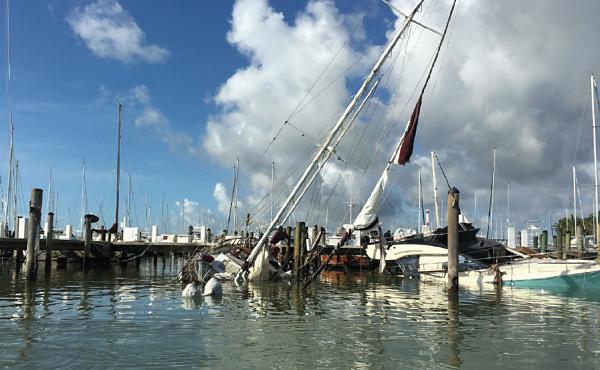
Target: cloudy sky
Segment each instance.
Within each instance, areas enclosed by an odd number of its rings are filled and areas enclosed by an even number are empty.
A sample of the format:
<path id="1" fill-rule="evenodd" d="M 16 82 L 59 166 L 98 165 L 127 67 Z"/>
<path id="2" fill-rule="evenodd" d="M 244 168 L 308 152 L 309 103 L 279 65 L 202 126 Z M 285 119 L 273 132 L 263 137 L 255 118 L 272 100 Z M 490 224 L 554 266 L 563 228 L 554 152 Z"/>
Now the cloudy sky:
<path id="1" fill-rule="evenodd" d="M 208 1 L 74 0 L 10 1 L 10 29 L 11 107 L 15 129 L 15 151 L 19 164 L 19 208 L 24 211 L 32 186 L 47 189 L 51 168 L 59 223 L 77 223 L 81 210 L 82 161 L 86 162 L 86 186 L 89 210 L 100 215 L 107 225 L 114 219 L 117 102 L 123 103 L 123 194 L 127 197 L 130 176 L 132 185 L 131 213 L 135 223 L 167 223 L 172 231 L 188 223 L 208 222 L 219 230 L 228 216 L 235 160 L 240 158 L 239 214 L 251 212 L 257 225 L 270 218 L 271 203 L 280 203 L 372 65 L 401 19 L 379 0 L 300 1 L 268 0 Z M 424 101 L 412 163 L 392 170 L 390 190 L 380 212 L 386 227 L 416 224 L 417 175 L 422 170 L 425 207 L 432 208 L 430 152 L 436 150 L 449 181 L 461 191 L 462 212 L 485 229 L 489 195 L 492 148 L 496 148 L 497 168 L 494 220 L 498 228 L 507 221 L 507 183 L 511 189 L 510 219 L 520 226 L 533 217 L 545 224 L 563 215 L 572 205 L 572 167 L 575 162 L 584 214 L 592 213 L 593 164 L 589 75 L 600 68 L 596 20 L 600 5 L 596 0 L 566 2 L 541 0 L 488 2 L 461 0 Z M 333 226 L 349 220 L 350 206 L 355 215 L 368 195 L 404 127 L 423 76 L 440 37 L 413 24 L 382 71 L 379 88 L 291 219 Z M 447 0 L 427 1 L 416 19 L 441 31 L 451 3 Z M 7 184 L 7 129 L 0 130 L 0 171 L 4 192 Z M 2 68 L 6 79 L 6 6 L 2 4 Z M 8 111 L 6 83 L 0 92 L 0 116 L 6 128 Z M 413 0 L 397 0 L 393 5 L 408 13 L 417 2 Z M 275 162 L 275 196 L 271 196 L 271 164 Z M 438 183 L 442 200 L 448 187 L 440 174 Z M 122 198 L 121 209 L 128 207 Z"/>

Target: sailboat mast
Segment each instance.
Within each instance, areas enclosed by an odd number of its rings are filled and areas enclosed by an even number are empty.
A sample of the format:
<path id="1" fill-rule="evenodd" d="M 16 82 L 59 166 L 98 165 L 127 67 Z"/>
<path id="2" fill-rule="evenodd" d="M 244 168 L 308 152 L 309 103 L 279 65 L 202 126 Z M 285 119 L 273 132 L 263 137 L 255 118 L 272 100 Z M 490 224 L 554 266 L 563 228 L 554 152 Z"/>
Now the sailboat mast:
<path id="1" fill-rule="evenodd" d="M 85 159 L 84 157 L 82 164 L 82 169 L 81 196 L 82 204 L 80 219 L 80 227 L 81 235 L 82 239 L 84 237 L 83 222 L 84 217 L 87 212 L 88 207 L 87 206 L 86 178 Z"/>
<path id="2" fill-rule="evenodd" d="M 490 226 L 491 226 L 493 230 L 493 205 L 495 185 L 496 158 L 496 150 L 494 147 L 493 151 L 493 155 L 492 176 L 489 205 L 488 214 L 488 222 L 487 227 L 486 238 L 489 238 L 490 234 Z"/>
<path id="3" fill-rule="evenodd" d="M 576 241 L 578 242 L 577 229 L 577 199 L 576 194 L 577 190 L 576 181 L 576 169 L 574 164 L 572 168 L 573 184 L 573 201 L 574 221 L 574 232 Z M 577 242 L 576 245 L 578 245 Z"/>
<path id="4" fill-rule="evenodd" d="M 121 141 L 122 117 L 122 107 L 121 103 L 118 103 L 118 125 L 117 148 L 117 158 L 116 181 L 116 193 L 115 216 L 115 222 L 118 231 L 119 219 L 119 210 L 120 176 L 120 163 Z"/>
<path id="5" fill-rule="evenodd" d="M 420 233 L 421 231 L 422 226 L 421 221 L 421 212 L 422 208 L 421 199 L 422 193 L 421 195 L 422 185 L 421 175 L 421 171 L 419 168 L 418 175 L 418 205 L 417 210 L 418 212 L 417 217 L 418 221 L 417 223 L 418 227 L 417 232 Z"/>
<path id="6" fill-rule="evenodd" d="M 597 94 L 596 84 L 595 79 L 593 73 L 590 78 L 591 97 L 592 109 L 592 116 L 593 138 L 594 171 L 594 178 L 595 182 L 594 191 L 595 189 L 594 198 L 594 213 L 593 217 L 594 221 L 594 238 L 596 246 L 598 245 L 598 214 L 599 210 L 598 199 L 598 175 L 597 158 L 596 135 L 596 127 L 595 104 L 596 102 L 594 98 L 598 99 Z"/>
<path id="7" fill-rule="evenodd" d="M 507 187 L 507 227 L 510 226 L 510 182 L 508 182 Z"/>
<path id="8" fill-rule="evenodd" d="M 272 181 L 271 198 L 271 221 L 273 221 L 274 212 L 275 188 L 275 163 L 273 160 L 272 164 L 271 183 Z"/>
<path id="9" fill-rule="evenodd" d="M 312 161 L 307 167 L 295 186 L 282 205 L 275 217 L 267 228 L 248 258 L 248 262 L 252 263 L 257 255 L 261 251 L 271 232 L 280 221 L 282 216 L 294 199 L 323 155 L 341 128 L 343 124 L 353 111 L 359 99 L 363 96 L 371 82 L 375 77 L 408 26 L 411 23 L 414 16 L 420 8 L 424 0 L 421 0 L 406 19 L 401 27 L 387 45 L 369 74 L 353 97 L 317 152 L 314 156 Z"/>
<path id="10" fill-rule="evenodd" d="M 436 228 L 436 229 L 441 227 L 439 208 L 439 203 L 437 187 L 436 173 L 435 166 L 435 151 L 431 151 L 431 156 L 432 176 L 433 182 L 434 205 L 435 206 Z"/>
<path id="11" fill-rule="evenodd" d="M 234 191 L 234 196 L 233 211 L 234 209 L 233 218 L 233 223 L 234 231 L 237 231 L 238 227 L 238 214 L 237 210 L 238 200 L 239 175 L 239 158 L 236 158 L 235 180 Z"/>
<path id="12" fill-rule="evenodd" d="M 9 222 L 11 195 L 13 188 L 14 151 L 13 143 L 14 127 L 12 119 L 11 102 L 11 82 L 10 43 L 10 11 L 9 0 L 7 0 L 6 5 L 6 81 L 7 107 L 8 118 L 9 152 L 8 178 L 7 191 L 5 200 L 3 217 L 5 225 L 4 226 L 4 236 L 8 236 L 9 226 Z"/>

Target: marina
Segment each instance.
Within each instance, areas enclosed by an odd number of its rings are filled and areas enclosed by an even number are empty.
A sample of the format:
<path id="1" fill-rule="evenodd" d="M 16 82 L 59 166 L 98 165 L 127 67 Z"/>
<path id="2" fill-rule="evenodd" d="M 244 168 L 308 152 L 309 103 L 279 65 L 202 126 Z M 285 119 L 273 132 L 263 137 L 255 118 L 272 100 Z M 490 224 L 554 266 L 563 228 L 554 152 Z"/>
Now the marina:
<path id="1" fill-rule="evenodd" d="M 596 55 L 575 42 L 589 37 L 593 11 L 600 15 L 600 5 L 588 0 L 576 5 L 529 3 L 526 12 L 514 14 L 511 5 L 420 0 L 371 2 L 326 0 L 286 3 L 269 0 L 235 0 L 231 3 L 154 2 L 143 7 L 131 0 L 93 0 L 59 4 L 45 0 L 28 9 L 20 2 L 3 0 L 5 85 L 0 114 L 7 119 L 0 155 L 0 237 L 0 368 L 109 368 L 444 369 L 595 369 L 600 358 L 598 331 L 600 308 L 600 223 L 596 130 L 600 99 L 594 71 L 600 69 Z M 549 42 L 546 31 L 550 24 L 562 35 Z"/>

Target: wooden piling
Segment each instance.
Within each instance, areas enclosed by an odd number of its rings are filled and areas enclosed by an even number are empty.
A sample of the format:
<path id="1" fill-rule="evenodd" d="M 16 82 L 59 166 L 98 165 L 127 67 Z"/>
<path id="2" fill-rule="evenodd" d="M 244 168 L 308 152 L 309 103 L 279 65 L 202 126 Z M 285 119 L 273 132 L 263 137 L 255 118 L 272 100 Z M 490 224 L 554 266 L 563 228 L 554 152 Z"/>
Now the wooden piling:
<path id="1" fill-rule="evenodd" d="M 537 250 L 538 246 L 539 237 L 537 236 L 533 236 L 533 249 L 536 250 Z"/>
<path id="2" fill-rule="evenodd" d="M 294 264 L 293 273 L 295 280 L 300 280 L 301 278 L 302 254 L 302 249 L 303 245 L 305 222 L 297 222 L 294 231 Z"/>
<path id="3" fill-rule="evenodd" d="M 565 233 L 564 242 L 563 255 L 563 259 L 567 259 L 568 257 L 568 253 L 570 249 L 571 245 L 571 233 L 572 232 L 568 231 Z"/>
<path id="4" fill-rule="evenodd" d="M 449 292 L 457 292 L 459 280 L 458 275 L 458 222 L 460 209 L 459 208 L 459 191 L 454 187 L 448 191 L 447 203 L 448 239 L 447 245 L 448 253 L 448 268 L 447 283 Z"/>
<path id="5" fill-rule="evenodd" d="M 91 247 L 91 226 L 92 222 L 91 215 L 85 215 L 84 218 L 84 251 L 83 266 L 85 269 L 86 263 L 88 263 L 89 255 Z"/>
<path id="6" fill-rule="evenodd" d="M 545 253 L 547 249 L 548 233 L 548 231 L 547 230 L 543 230 L 540 239 L 540 249 L 541 253 Z"/>
<path id="7" fill-rule="evenodd" d="M 36 255 L 35 257 L 36 247 L 39 242 L 39 226 L 41 217 L 42 197 L 43 192 L 42 189 L 34 188 L 31 193 L 31 197 L 29 211 L 29 224 L 27 245 L 26 266 L 27 280 L 35 280 L 36 274 Z"/>
<path id="8" fill-rule="evenodd" d="M 562 229 L 559 228 L 557 234 L 556 242 L 555 244 L 556 254 L 556 258 L 558 259 L 562 259 L 563 257 L 563 236 Z"/>
<path id="9" fill-rule="evenodd" d="M 581 223 L 577 225 L 576 231 L 577 251 L 578 257 L 580 257 L 583 255 L 584 245 L 583 230 L 583 226 Z"/>
<path id="10" fill-rule="evenodd" d="M 45 230 L 46 236 L 46 240 L 45 263 L 45 269 L 50 271 L 51 263 L 52 251 L 53 235 L 53 231 L 54 213 L 49 212 L 47 216 L 47 230 Z"/>

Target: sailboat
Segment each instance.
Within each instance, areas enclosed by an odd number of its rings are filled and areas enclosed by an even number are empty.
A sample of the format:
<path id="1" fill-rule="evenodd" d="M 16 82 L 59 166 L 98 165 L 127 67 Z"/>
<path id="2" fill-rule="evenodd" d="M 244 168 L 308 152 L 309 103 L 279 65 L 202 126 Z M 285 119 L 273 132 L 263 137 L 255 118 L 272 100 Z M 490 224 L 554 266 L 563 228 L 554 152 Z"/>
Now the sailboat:
<path id="1" fill-rule="evenodd" d="M 559 260 L 528 255 L 511 248 L 504 247 L 509 254 L 502 260 L 495 259 L 494 264 L 486 264 L 471 258 L 463 254 L 459 256 L 459 281 L 461 285 L 480 288 L 494 284 L 501 284 L 519 287 L 540 288 L 555 288 L 582 289 L 596 285 L 600 282 L 600 265 L 594 261 L 577 259 L 565 260 Z M 385 251 L 378 247 L 382 243 L 375 243 L 369 246 L 368 254 L 374 258 L 393 261 L 392 269 L 401 274 L 411 276 L 419 276 L 422 280 L 437 281 L 446 281 L 447 276 L 448 250 L 445 246 L 425 244 L 396 244 L 391 246 Z M 592 106 L 593 112 L 598 101 L 598 95 L 593 75 L 591 81 Z M 370 215 L 363 211 L 363 216 L 377 216 L 373 211 L 375 207 L 371 204 Z M 383 191 L 385 187 L 381 187 L 375 190 Z M 593 117 L 595 131 L 595 111 Z"/>
<path id="2" fill-rule="evenodd" d="M 337 144 L 346 133 L 352 124 L 352 117 L 357 115 L 369 96 L 369 92 L 374 89 L 382 66 L 389 58 L 392 51 L 413 20 L 424 1 L 420 0 L 413 10 L 408 14 L 400 27 L 392 36 L 369 73 L 326 137 L 288 196 L 282 204 L 247 259 L 246 264 L 251 279 L 268 279 L 267 269 L 261 267 L 268 266 L 269 254 L 267 248 L 269 236 L 279 227 L 284 224 L 315 179 L 335 149 Z"/>

